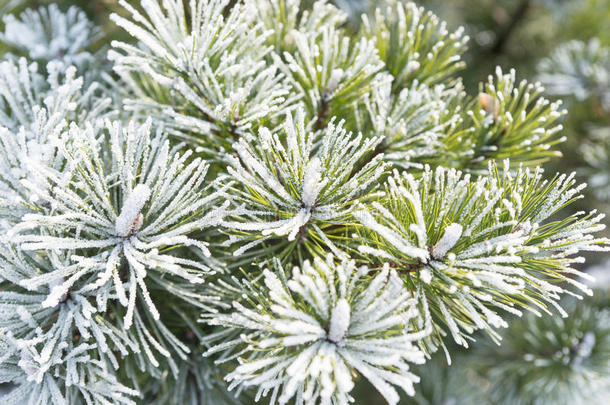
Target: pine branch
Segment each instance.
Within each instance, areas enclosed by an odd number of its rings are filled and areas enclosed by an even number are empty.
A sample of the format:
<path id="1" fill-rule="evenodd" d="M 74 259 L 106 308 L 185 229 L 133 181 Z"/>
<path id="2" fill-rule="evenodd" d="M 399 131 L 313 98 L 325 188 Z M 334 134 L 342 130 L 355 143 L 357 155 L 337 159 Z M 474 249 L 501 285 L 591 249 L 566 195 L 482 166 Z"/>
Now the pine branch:
<path id="1" fill-rule="evenodd" d="M 318 257 L 312 263 L 305 261 L 301 269 L 295 267 L 288 276 L 278 263 L 275 271 L 264 270 L 264 289 L 250 299 L 251 305 L 234 302 L 235 313 L 212 317 L 209 323 L 243 329 L 246 333 L 236 340 L 222 343 L 210 351 L 234 350 L 240 358 L 240 365 L 226 377 L 232 386 L 258 386 L 257 397 L 270 394 L 281 404 L 288 403 L 294 396 L 296 404 L 337 402 L 345 405 L 354 399 L 348 394 L 354 386 L 353 375 L 356 371 L 369 380 L 390 404 L 398 404 L 399 396 L 393 385 L 397 385 L 410 395 L 418 378 L 410 372 L 408 363 L 424 363 L 424 354 L 411 343 L 429 332 L 404 331 L 404 325 L 414 316 L 413 307 L 415 302 L 403 287 L 395 271 L 386 267 L 371 279 L 367 277 L 368 269 L 356 267 L 353 261 L 335 262 L 331 255 L 325 261 Z"/>
<path id="2" fill-rule="evenodd" d="M 560 109 L 561 101 L 551 102 L 540 95 L 544 89 L 539 83 L 529 83 L 523 80 L 517 84 L 515 70 L 505 75 L 498 66 L 494 76 L 490 75 L 487 82 L 481 85 L 480 93 L 464 110 L 463 131 L 457 131 L 444 139 L 444 143 L 456 167 L 476 173 L 484 171 L 489 162 L 510 159 L 513 165 L 537 166 L 554 157 L 561 157 L 561 152 L 552 149 L 566 138 L 557 134 L 564 128 L 558 121 L 567 111 Z"/>
<path id="3" fill-rule="evenodd" d="M 173 0 L 162 6 L 155 1 L 148 1 L 142 4 L 145 16 L 125 2 L 121 3 L 132 15 L 136 23 L 114 14 L 111 18 L 142 44 L 140 48 L 124 42 L 113 42 L 114 50 L 108 55 L 115 63 L 115 70 L 132 89 L 137 97 L 125 100 L 128 108 L 138 114 L 147 115 L 153 110 L 156 119 L 168 127 L 185 133 L 181 135 L 188 141 L 212 151 L 228 147 L 225 137 L 236 138 L 270 120 L 286 105 L 292 102 L 285 85 L 275 66 L 269 66 L 264 59 L 271 50 L 265 43 L 269 35 L 260 23 L 255 22 L 256 11 L 252 2 L 228 7 L 228 0 L 191 2 L 188 14 L 180 0 Z M 166 101 L 167 91 L 172 96 Z"/>
<path id="4" fill-rule="evenodd" d="M 564 283 L 588 295 L 591 290 L 574 278 L 587 276 L 571 267 L 583 259 L 572 256 L 575 251 L 607 250 L 608 240 L 590 235 L 605 228 L 600 222 L 603 216 L 593 212 L 588 215 L 571 216 L 558 220 L 550 220 L 559 210 L 576 199 L 582 187 L 574 187 L 573 176 L 559 176 L 549 182 L 542 179 L 542 171 L 521 170 L 513 176 L 507 166 L 501 173 L 492 165 L 486 176 L 475 179 L 456 171 L 439 168 L 434 172 L 427 169 L 419 180 L 408 174 L 395 174 L 387 181 L 385 200 L 362 206 L 355 215 L 363 225 L 361 231 L 360 262 L 376 268 L 388 263 L 397 270 L 410 290 L 420 296 L 422 317 L 433 317 L 436 330 L 429 343 L 432 348 L 441 343 L 447 328 L 456 343 L 467 347 L 470 334 L 476 329 L 484 329 L 494 337 L 499 337 L 494 329 L 509 326 L 503 318 L 504 313 L 522 314 L 522 310 L 549 312 L 562 294 L 578 294 L 560 285 Z"/>
<path id="5" fill-rule="evenodd" d="M 20 14 L 18 18 L 10 14 L 3 17 L 5 31 L 0 34 L 0 42 L 14 49 L 20 56 L 24 56 L 43 65 L 51 61 L 56 61 L 64 67 L 72 66 L 83 67 L 94 60 L 94 56 L 90 51 L 91 46 L 102 37 L 101 29 L 97 27 L 88 19 L 83 11 L 72 5 L 64 14 L 55 3 L 46 7 L 41 7 L 35 10 L 29 8 Z"/>
<path id="6" fill-rule="evenodd" d="M 257 136 L 248 141 L 242 140 L 234 145 L 237 157 L 230 157 L 227 180 L 237 182 L 232 192 L 235 208 L 230 217 L 222 224 L 233 234 L 227 243 L 240 245 L 233 253 L 236 257 L 257 246 L 264 248 L 267 240 L 279 256 L 289 256 L 294 249 L 307 252 L 306 256 L 329 249 L 342 257 L 341 246 L 335 246 L 335 231 L 341 231 L 341 225 L 348 225 L 351 220 L 349 215 L 355 204 L 373 190 L 376 181 L 384 171 L 384 166 L 379 155 L 363 166 L 359 165 L 360 160 L 380 142 L 378 138 L 366 139 L 346 132 L 342 123 L 330 123 L 319 137 L 305 126 L 304 110 L 298 110 L 295 122 L 289 113 L 281 134 L 273 134 L 263 127 Z"/>
<path id="7" fill-rule="evenodd" d="M 469 38 L 463 35 L 463 27 L 450 34 L 445 23 L 431 12 L 427 12 L 413 3 L 403 3 L 399 1 L 388 0 L 386 7 L 376 8 L 373 21 L 369 21 L 367 16 L 363 15 L 364 36 L 375 41 L 380 57 L 385 64 L 385 68 L 393 76 L 392 87 L 392 93 L 397 94 L 403 89 L 408 87 L 415 81 L 431 85 L 439 83 L 446 79 L 455 72 L 463 68 L 465 63 L 461 61 L 461 55 L 466 49 L 466 44 Z"/>

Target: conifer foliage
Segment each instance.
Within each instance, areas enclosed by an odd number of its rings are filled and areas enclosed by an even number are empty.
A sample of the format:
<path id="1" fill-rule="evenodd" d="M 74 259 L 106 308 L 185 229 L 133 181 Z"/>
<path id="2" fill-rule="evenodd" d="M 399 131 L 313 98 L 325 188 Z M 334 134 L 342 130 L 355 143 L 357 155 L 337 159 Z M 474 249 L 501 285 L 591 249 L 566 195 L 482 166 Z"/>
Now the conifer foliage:
<path id="1" fill-rule="evenodd" d="M 6 50 L 0 67 L 0 383 L 10 383 L 11 391 L 0 399 L 7 404 L 249 404 L 255 401 L 300 405 L 361 403 L 353 388 L 367 380 L 390 405 L 398 404 L 402 393 L 412 397 L 427 359 L 440 348 L 450 364 L 452 346 L 476 347 L 476 331 L 482 330 L 498 341 L 515 316 L 570 317 L 575 305 L 562 308 L 562 297 L 592 295 L 579 268 L 583 252 L 608 250 L 609 241 L 595 234 L 604 228 L 602 214 L 577 212 L 571 207 L 583 189 L 570 174 L 546 174 L 538 165 L 559 154 L 554 146 L 561 141 L 560 104 L 545 100 L 540 83 L 517 82 L 515 70 L 505 74 L 498 68 L 477 94 L 467 94 L 457 76 L 468 39 L 461 28 L 451 30 L 433 14 L 411 4 L 388 0 L 354 32 L 343 12 L 323 0 L 310 4 L 296 0 L 144 0 L 137 5 L 121 0 L 122 12 L 111 17 L 130 40 L 110 41 L 78 10 L 51 6 L 6 16 L 0 38 Z"/>

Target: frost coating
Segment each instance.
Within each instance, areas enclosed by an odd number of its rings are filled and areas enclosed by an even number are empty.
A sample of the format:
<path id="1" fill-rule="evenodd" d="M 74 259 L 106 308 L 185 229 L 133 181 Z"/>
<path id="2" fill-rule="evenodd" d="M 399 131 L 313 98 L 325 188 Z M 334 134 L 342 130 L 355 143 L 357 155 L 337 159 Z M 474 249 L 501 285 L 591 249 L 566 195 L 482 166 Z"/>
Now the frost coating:
<path id="1" fill-rule="evenodd" d="M 190 153 L 179 154 L 171 150 L 169 143 L 160 133 L 151 136 L 150 121 L 142 126 L 132 122 L 124 129 L 119 122 L 106 122 L 113 158 L 110 173 L 106 173 L 101 164 L 95 129 L 89 125 L 82 129 L 73 124 L 68 134 L 75 147 L 73 151 L 64 150 L 63 157 L 76 175 L 63 190 L 58 189 L 55 178 L 49 173 L 44 179 L 47 188 L 32 188 L 55 208 L 53 213 L 45 214 L 34 213 L 24 216 L 21 223 L 12 230 L 21 249 L 29 251 L 48 249 L 60 252 L 73 250 L 86 257 L 73 269 L 56 269 L 53 274 L 66 280 L 52 290 L 46 304 L 53 304 L 77 282 L 87 280 L 84 290 L 93 291 L 112 285 L 119 304 L 126 307 L 123 328 L 130 329 L 137 315 L 136 297 L 140 297 L 153 318 L 157 320 L 161 317 L 149 290 L 149 273 L 162 269 L 166 276 L 172 276 L 190 283 L 202 283 L 205 274 L 213 272 L 205 258 L 211 256 L 206 243 L 190 237 L 190 233 L 220 223 L 223 208 L 210 208 L 206 205 L 215 201 L 218 194 L 203 192 L 204 178 L 208 167 L 198 159 L 188 160 Z M 162 249 L 178 245 L 190 246 L 198 250 L 204 259 L 199 261 L 191 260 L 165 253 Z M 39 235 L 35 229 L 54 229 L 54 235 Z M 73 227 L 84 230 L 77 234 L 67 232 Z M 89 211 L 87 203 L 92 200 L 95 208 Z M 137 176 L 141 182 L 131 189 Z M 113 204 L 124 201 L 120 209 Z M 120 273 L 125 265 L 127 276 Z M 189 217 L 187 224 L 180 222 Z"/>
<path id="2" fill-rule="evenodd" d="M 145 97 L 129 98 L 126 103 L 128 109 L 149 116 L 152 112 L 158 122 L 162 122 L 169 128 L 187 131 L 194 135 L 183 135 L 197 143 L 214 142 L 215 146 L 209 150 L 219 154 L 222 150 L 217 143 L 229 147 L 230 141 L 258 127 L 261 120 L 268 120 L 283 114 L 293 100 L 289 94 L 289 87 L 279 74 L 277 66 L 265 63 L 264 58 L 269 56 L 271 49 L 264 44 L 271 33 L 256 20 L 257 10 L 254 1 L 240 2 L 229 8 L 227 0 L 208 0 L 190 1 L 186 9 L 182 0 L 161 1 L 142 1 L 143 14 L 124 1 L 119 2 L 133 15 L 131 21 L 114 13 L 110 18 L 142 44 L 142 49 L 135 50 L 132 44 L 114 41 L 109 56 L 115 63 L 114 69 L 132 89 L 134 93 Z M 170 102 L 140 82 L 137 77 L 143 70 L 167 92 L 179 98 L 180 102 Z"/>
<path id="3" fill-rule="evenodd" d="M 416 300 L 403 286 L 395 271 L 386 266 L 371 278 L 367 276 L 369 269 L 364 267 L 357 268 L 353 261 L 343 261 L 339 265 L 331 255 L 325 260 L 317 257 L 313 262 L 305 261 L 301 268 L 294 268 L 288 280 L 282 267 L 264 271 L 264 288 L 253 285 L 248 288 L 258 292 L 261 304 L 255 307 L 237 302 L 233 302 L 234 312 L 210 317 L 209 323 L 246 330 L 242 337 L 229 342 L 222 342 L 208 353 L 238 350 L 243 361 L 226 378 L 233 387 L 259 386 L 257 396 L 270 395 L 283 405 L 294 399 L 296 404 L 328 403 L 347 404 L 353 401 L 350 392 L 354 386 L 352 374 L 357 372 L 369 380 L 390 405 L 398 404 L 399 396 L 394 386 L 401 387 L 409 396 L 414 394 L 413 384 L 420 380 L 409 371 L 409 363 L 424 363 L 424 354 L 412 343 L 429 334 L 430 328 L 419 331 L 411 330 L 410 321 L 414 320 Z"/>
<path id="4" fill-rule="evenodd" d="M 224 225 L 233 231 L 235 236 L 227 242 L 233 244 L 242 243 L 234 252 L 236 256 L 263 243 L 275 235 L 289 242 L 300 242 L 321 237 L 335 254 L 340 255 L 340 246 L 335 246 L 331 239 L 335 236 L 325 230 L 331 225 L 349 221 L 349 215 L 355 205 L 369 190 L 373 189 L 384 168 L 381 156 L 375 156 L 363 164 L 364 158 L 381 140 L 377 138 L 365 139 L 360 135 L 355 136 L 344 129 L 342 122 L 329 124 L 319 137 L 319 144 L 314 146 L 317 134 L 305 125 L 305 113 L 303 109 L 298 109 L 294 118 L 289 113 L 282 127 L 280 136 L 265 128 L 261 128 L 257 137 L 249 141 L 242 139 L 233 146 L 237 156 L 229 158 L 228 174 L 226 181 L 235 181 L 243 191 L 237 195 L 234 203 L 236 207 Z M 290 243 L 276 243 L 279 248 L 289 248 Z"/>
<path id="5" fill-rule="evenodd" d="M 444 323 L 457 343 L 467 347 L 466 337 L 476 329 L 485 329 L 494 337 L 499 337 L 494 329 L 509 326 L 501 314 L 505 312 L 521 315 L 524 309 L 537 313 L 550 311 L 540 301 L 556 308 L 563 316 L 567 315 L 557 303 L 562 295 L 592 294 L 590 288 L 575 277 L 588 278 L 585 274 L 571 267 L 582 259 L 574 254 L 579 251 L 604 251 L 609 241 L 605 238 L 595 238 L 592 234 L 605 228 L 600 222 L 604 216 L 596 213 L 574 215 L 567 220 L 565 228 L 556 228 L 550 218 L 570 200 L 577 197 L 584 186 L 575 184 L 574 176 L 560 175 L 550 181 L 543 179 L 541 169 L 510 172 L 510 164 L 505 161 L 504 170 L 497 176 L 499 169 L 491 164 L 487 176 L 481 176 L 474 180 L 458 171 L 439 167 L 434 171 L 426 168 L 420 180 L 407 173 L 394 172 L 386 184 L 385 201 L 360 206 L 355 216 L 367 230 L 362 232 L 360 251 L 366 263 L 389 263 L 400 272 L 406 283 L 415 283 L 429 306 L 435 308 L 443 315 Z M 431 316 L 423 302 L 419 306 L 423 318 Z M 493 298 L 502 295 L 516 298 L 514 302 Z M 436 294 L 435 289 L 444 289 L 445 294 Z M 441 341 L 432 339 L 430 343 L 433 347 Z M 531 302 L 532 306 L 518 304 Z"/>
<path id="6" fill-rule="evenodd" d="M 73 5 L 64 14 L 56 4 L 51 4 L 47 7 L 41 7 L 37 10 L 27 9 L 17 18 L 12 15 L 3 16 L 5 31 L 0 34 L 0 41 L 18 49 L 26 54 L 30 59 L 45 62 L 56 60 L 67 66 L 72 65 L 82 66 L 85 62 L 93 60 L 93 55 L 86 50 L 91 44 L 100 38 L 100 30 L 89 21 L 84 12 Z"/>
<path id="7" fill-rule="evenodd" d="M 109 99 L 104 97 L 97 82 L 85 87 L 83 78 L 78 75 L 74 67 L 62 67 L 56 62 L 52 62 L 47 65 L 45 74 L 39 73 L 40 67 L 35 63 L 30 63 L 24 58 L 0 62 L 0 136 L 0 209 L 2 217 L 2 227 L 16 224 L 28 212 L 52 209 L 48 202 L 38 190 L 48 190 L 49 185 L 44 177 L 54 176 L 59 186 L 63 188 L 72 176 L 71 170 L 66 170 L 61 148 L 68 150 L 74 145 L 65 135 L 68 121 L 77 123 L 88 122 L 94 125 L 104 119 L 112 116 Z"/>
<path id="8" fill-rule="evenodd" d="M 321 181 L 321 165 L 319 157 L 315 157 L 310 160 L 305 169 L 303 184 L 302 201 L 306 208 L 311 209 L 313 206 L 321 190 L 324 185 Z"/>
<path id="9" fill-rule="evenodd" d="M 463 231 L 463 227 L 459 224 L 453 223 L 445 228 L 444 233 L 440 240 L 434 245 L 431 252 L 431 256 L 436 259 L 442 259 L 450 249 L 452 249 L 460 238 Z"/>
<path id="10" fill-rule="evenodd" d="M 148 200 L 151 192 L 148 186 L 144 184 L 138 184 L 132 191 L 129 196 L 125 201 L 121 210 L 120 214 L 117 218 L 115 224 L 115 228 L 118 236 L 122 237 L 126 237 L 138 231 L 142 225 L 142 220 L 143 222 L 141 211 L 145 204 Z"/>
<path id="11" fill-rule="evenodd" d="M 330 321 L 330 328 L 328 334 L 328 339 L 332 342 L 340 345 L 347 332 L 350 322 L 350 307 L 348 302 L 344 298 L 339 300 L 334 308 L 333 308 Z"/>
<path id="12" fill-rule="evenodd" d="M 392 405 L 399 402 L 398 386 L 411 396 L 417 377 L 410 367 L 451 339 L 466 347 L 479 328 L 499 339 L 498 329 L 509 325 L 507 313 L 521 315 L 525 310 L 570 315 L 559 302 L 561 296 L 591 294 L 578 268 L 584 260 L 578 252 L 607 250 L 609 240 L 593 236 L 603 228 L 599 213 L 570 213 L 565 208 L 581 195 L 573 174 L 546 176 L 535 166 L 558 153 L 560 105 L 543 99 L 541 85 L 517 80 L 517 72 L 497 70 L 476 94 L 468 94 L 453 73 L 461 67 L 466 36 L 415 5 L 392 1 L 364 19 L 364 30 L 355 37 L 344 25 L 347 16 L 323 0 L 310 5 L 298 0 L 144 0 L 137 8 L 121 0 L 125 13 L 111 17 L 132 39 L 108 44 L 118 81 L 87 61 L 91 36 L 82 13 L 65 12 L 52 22 L 45 15 L 54 6 L 7 20 L 10 52 L 38 59 L 36 64 L 9 54 L 0 65 L 0 353 L 0 379 L 16 385 L 5 403 L 174 404 L 236 405 L 268 397 L 270 404 L 347 405 L 359 380 L 367 379 Z M 588 358 L 598 358 L 603 336 L 583 333 L 569 351 L 552 354 L 592 375 Z M 593 45 L 591 55 L 606 55 Z M 93 77 L 104 77 L 103 83 L 89 83 Z M 236 396 L 226 392 L 223 376 Z"/>

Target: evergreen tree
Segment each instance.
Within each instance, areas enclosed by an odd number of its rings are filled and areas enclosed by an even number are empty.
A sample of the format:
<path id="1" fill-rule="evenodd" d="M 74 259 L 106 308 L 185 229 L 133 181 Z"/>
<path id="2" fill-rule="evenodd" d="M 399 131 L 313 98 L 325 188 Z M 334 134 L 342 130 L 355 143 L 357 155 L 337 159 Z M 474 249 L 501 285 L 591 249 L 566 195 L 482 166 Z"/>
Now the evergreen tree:
<path id="1" fill-rule="evenodd" d="M 351 16 L 323 0 L 310 3 L 297 0 L 144 0 L 137 4 L 123 1 L 110 19 L 124 32 L 116 37 L 103 31 L 75 6 L 63 9 L 54 4 L 3 16 L 0 74 L 0 380 L 11 387 L 0 399 L 9 404 L 248 404 L 257 401 L 273 404 L 359 404 L 358 387 L 370 384 L 389 405 L 425 398 L 485 398 L 492 403 L 535 403 L 544 390 L 543 402 L 602 398 L 609 383 L 608 314 L 591 303 L 590 275 L 582 271 L 583 254 L 608 251 L 610 241 L 601 235 L 603 214 L 575 209 L 584 189 L 573 173 L 547 173 L 540 165 L 561 155 L 557 146 L 566 140 L 559 122 L 565 112 L 560 101 L 549 101 L 540 83 L 517 79 L 517 71 L 498 68 L 472 93 L 459 78 L 469 37 L 415 4 L 387 0 L 363 17 L 359 27 L 349 23 Z M 568 43 L 539 65 L 539 77 L 554 95 L 574 94 L 580 100 L 594 96 L 607 109 L 607 49 L 594 40 L 587 44 Z M 437 377 L 438 361 L 485 384 L 466 393 L 458 377 Z M 505 358 L 489 363 L 494 344 L 503 344 Z"/>

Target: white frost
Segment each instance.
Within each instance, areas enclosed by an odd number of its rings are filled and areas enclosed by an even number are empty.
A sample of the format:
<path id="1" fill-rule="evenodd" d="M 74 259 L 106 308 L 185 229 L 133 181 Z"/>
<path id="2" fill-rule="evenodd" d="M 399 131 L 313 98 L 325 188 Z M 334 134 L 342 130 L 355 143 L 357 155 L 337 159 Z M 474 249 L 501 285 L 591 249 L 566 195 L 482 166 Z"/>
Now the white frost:
<path id="1" fill-rule="evenodd" d="M 144 205 L 148 200 L 150 196 L 150 191 L 149 187 L 143 184 L 139 184 L 134 188 L 122 207 L 120 215 L 116 218 L 115 228 L 117 235 L 121 237 L 128 237 L 132 232 L 137 231 L 142 224 L 142 218 L 140 213 Z"/>
<path id="2" fill-rule="evenodd" d="M 460 238 L 462 234 L 463 228 L 460 224 L 452 223 L 445 230 L 445 232 L 441 238 L 433 247 L 431 252 L 431 256 L 436 259 L 440 259 L 444 257 L 447 253 L 457 242 Z"/>
<path id="3" fill-rule="evenodd" d="M 315 157 L 310 160 L 305 169 L 304 174 L 302 197 L 303 204 L 307 207 L 312 207 L 316 200 L 324 183 L 320 183 L 321 177 L 321 167 L 320 158 Z"/>
<path id="4" fill-rule="evenodd" d="M 345 298 L 341 298 L 337 303 L 335 307 L 333 308 L 330 322 L 330 326 L 328 334 L 328 339 L 336 344 L 340 344 L 343 340 L 346 334 L 350 324 L 350 308 L 349 304 Z"/>
<path id="5" fill-rule="evenodd" d="M 337 88 L 340 82 L 344 75 L 344 71 L 342 69 L 338 68 L 332 70 L 329 79 L 327 83 L 326 90 L 328 92 L 334 92 Z"/>

